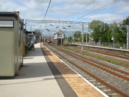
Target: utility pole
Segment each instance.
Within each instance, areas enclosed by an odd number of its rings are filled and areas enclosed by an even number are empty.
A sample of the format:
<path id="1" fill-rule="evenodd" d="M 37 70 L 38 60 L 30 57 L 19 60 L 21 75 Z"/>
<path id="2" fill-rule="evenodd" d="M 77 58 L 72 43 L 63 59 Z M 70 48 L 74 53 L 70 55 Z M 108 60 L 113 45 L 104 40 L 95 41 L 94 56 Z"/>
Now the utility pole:
<path id="1" fill-rule="evenodd" d="M 72 40 L 73 44 L 75 41 L 73 40 L 75 40 L 74 36 L 74 32 L 73 34 Z"/>
<path id="2" fill-rule="evenodd" d="M 129 49 L 129 25 L 127 25 L 127 49 Z"/>
<path id="3" fill-rule="evenodd" d="M 89 29 L 89 23 L 87 24 L 87 28 L 86 39 L 86 45 L 88 45 L 88 39 L 89 35 L 88 37 Z"/>
<path id="4" fill-rule="evenodd" d="M 84 41 L 84 23 L 82 23 L 82 41 L 81 39 L 82 44 L 81 48 L 81 52 L 83 52 L 83 47 L 84 43 L 83 45 Z"/>

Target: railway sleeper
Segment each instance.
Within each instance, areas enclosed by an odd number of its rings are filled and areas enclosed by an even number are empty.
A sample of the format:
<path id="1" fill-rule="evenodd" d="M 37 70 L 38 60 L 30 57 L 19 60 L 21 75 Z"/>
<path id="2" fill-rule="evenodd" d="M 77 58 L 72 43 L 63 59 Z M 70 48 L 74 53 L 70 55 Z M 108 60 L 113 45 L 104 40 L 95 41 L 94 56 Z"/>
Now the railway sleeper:
<path id="1" fill-rule="evenodd" d="M 110 97 L 121 97 L 119 94 L 115 93 L 111 93 L 107 95 Z"/>
<path id="2" fill-rule="evenodd" d="M 102 91 L 106 92 L 110 92 L 112 90 L 110 89 L 103 89 Z"/>

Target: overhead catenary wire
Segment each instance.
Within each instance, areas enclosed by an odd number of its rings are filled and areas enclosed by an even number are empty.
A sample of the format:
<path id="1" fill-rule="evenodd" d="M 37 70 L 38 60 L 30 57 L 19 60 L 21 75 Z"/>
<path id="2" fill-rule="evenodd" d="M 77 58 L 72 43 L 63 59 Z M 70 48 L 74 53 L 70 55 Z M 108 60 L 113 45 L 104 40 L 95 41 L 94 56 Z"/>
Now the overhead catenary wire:
<path id="1" fill-rule="evenodd" d="M 48 4 L 44 17 L 44 19 L 47 15 L 48 11 L 51 4 L 51 0 L 49 0 L 49 4 Z"/>
<path id="2" fill-rule="evenodd" d="M 89 12 L 78 17 L 76 18 L 78 19 L 82 19 L 87 17 L 90 16 L 91 13 L 98 12 L 98 10 L 100 10 L 106 8 L 108 6 L 104 6 L 98 9 L 93 10 Z"/>

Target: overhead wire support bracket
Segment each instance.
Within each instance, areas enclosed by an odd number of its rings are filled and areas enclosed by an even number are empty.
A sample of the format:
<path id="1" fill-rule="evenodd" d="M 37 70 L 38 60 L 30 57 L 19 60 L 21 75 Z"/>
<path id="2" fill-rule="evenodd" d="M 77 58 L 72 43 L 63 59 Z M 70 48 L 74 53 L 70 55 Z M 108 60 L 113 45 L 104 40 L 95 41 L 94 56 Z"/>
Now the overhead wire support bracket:
<path id="1" fill-rule="evenodd" d="M 83 22 L 73 21 L 69 21 L 59 20 L 61 21 L 57 20 L 33 20 L 29 19 L 25 21 L 31 22 L 44 23 L 62 23 L 75 24 L 88 24 L 88 22 Z"/>

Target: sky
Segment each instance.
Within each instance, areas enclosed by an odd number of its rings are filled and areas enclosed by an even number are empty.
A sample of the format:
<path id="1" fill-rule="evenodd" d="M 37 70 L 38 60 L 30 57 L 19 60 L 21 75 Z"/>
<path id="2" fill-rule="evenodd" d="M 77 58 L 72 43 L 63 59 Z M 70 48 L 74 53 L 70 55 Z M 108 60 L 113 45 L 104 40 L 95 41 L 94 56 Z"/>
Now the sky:
<path id="1" fill-rule="evenodd" d="M 93 20 L 101 20 L 108 23 L 117 22 L 119 22 L 126 18 L 128 15 L 129 17 L 129 0 L 52 0 L 51 5 L 48 11 L 48 13 L 45 19 L 54 20 L 62 20 L 79 21 L 90 22 Z M 35 19 L 33 20 L 40 19 L 44 19 L 44 15 L 47 7 L 48 5 L 49 0 L 0 0 L 0 11 L 20 11 L 20 14 L 21 18 L 26 19 Z"/>

